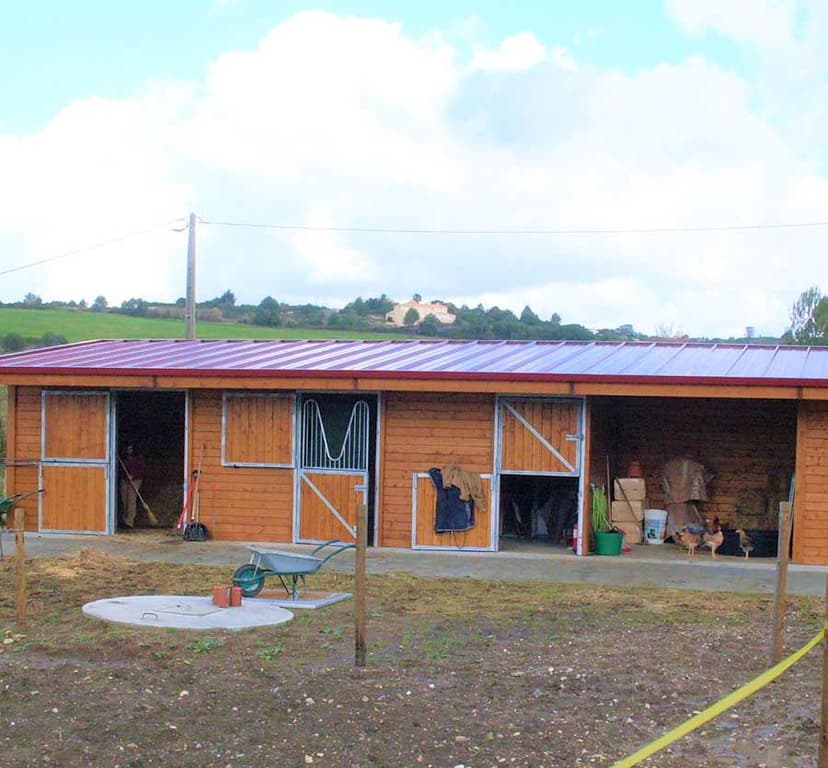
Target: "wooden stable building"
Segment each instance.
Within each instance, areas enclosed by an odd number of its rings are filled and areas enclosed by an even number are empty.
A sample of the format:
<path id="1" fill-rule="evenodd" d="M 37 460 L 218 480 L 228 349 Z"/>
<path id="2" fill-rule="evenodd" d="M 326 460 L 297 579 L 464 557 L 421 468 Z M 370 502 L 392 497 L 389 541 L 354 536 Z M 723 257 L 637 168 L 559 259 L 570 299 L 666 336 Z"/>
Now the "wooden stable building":
<path id="1" fill-rule="evenodd" d="M 498 550 L 502 535 L 548 535 L 556 544 L 572 522 L 589 531 L 589 484 L 603 485 L 635 459 L 644 467 L 651 507 L 662 507 L 659 473 L 667 458 L 684 455 L 705 464 L 714 475 L 703 511 L 736 528 L 775 529 L 778 501 L 788 499 L 795 477 L 793 560 L 802 564 L 828 564 L 828 348 L 717 344 L 469 341 L 302 341 L 104 340 L 33 350 L 0 357 L 0 384 L 8 385 L 7 495 L 44 490 L 24 500 L 27 528 L 33 531 L 108 534 L 117 531 L 119 453 L 127 442 L 137 443 L 147 459 L 146 498 L 168 526 L 175 526 L 194 470 L 199 469 L 199 516 L 216 539 L 265 542 L 307 542 L 353 538 L 358 504 L 368 505 L 370 543 L 382 547 Z M 481 477 L 487 503 L 476 510 L 473 527 L 463 532 L 435 533 L 435 486 L 428 471 L 451 464 Z M 589 551 L 586 535 L 578 554 Z"/>

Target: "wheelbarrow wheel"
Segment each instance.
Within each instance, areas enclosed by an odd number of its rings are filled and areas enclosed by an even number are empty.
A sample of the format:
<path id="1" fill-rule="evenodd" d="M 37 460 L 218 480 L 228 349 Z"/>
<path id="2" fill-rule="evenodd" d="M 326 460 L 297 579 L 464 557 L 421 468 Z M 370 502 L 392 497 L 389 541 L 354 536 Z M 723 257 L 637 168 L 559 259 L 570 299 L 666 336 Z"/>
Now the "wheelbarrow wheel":
<path id="1" fill-rule="evenodd" d="M 261 569 L 253 564 L 249 563 L 241 566 L 236 570 L 233 576 L 233 585 L 241 588 L 243 597 L 253 597 L 260 593 L 264 585 L 265 576 Z"/>

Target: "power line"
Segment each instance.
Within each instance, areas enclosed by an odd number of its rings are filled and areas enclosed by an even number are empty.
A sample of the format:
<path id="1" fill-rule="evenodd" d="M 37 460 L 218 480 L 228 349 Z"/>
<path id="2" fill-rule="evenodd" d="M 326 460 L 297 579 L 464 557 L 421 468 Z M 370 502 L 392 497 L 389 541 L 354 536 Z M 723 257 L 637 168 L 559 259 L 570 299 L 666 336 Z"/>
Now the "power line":
<path id="1" fill-rule="evenodd" d="M 103 241 L 58 255 L 0 271 L 0 276 L 23 270 L 47 263 L 93 251 L 104 247 L 110 245 L 145 235 L 150 233 L 170 226 L 173 224 L 186 220 L 182 217 L 143 230 L 130 233 Z"/>
<path id="2" fill-rule="evenodd" d="M 497 229 L 407 228 L 324 226 L 227 221 L 212 221 L 199 218 L 199 222 L 207 225 L 264 229 L 321 232 L 396 234 L 499 236 L 535 236 L 600 235 L 687 233 L 816 228 L 828 227 L 828 221 L 732 225 L 719 225 L 675 227 L 610 228 L 552 229 Z"/>

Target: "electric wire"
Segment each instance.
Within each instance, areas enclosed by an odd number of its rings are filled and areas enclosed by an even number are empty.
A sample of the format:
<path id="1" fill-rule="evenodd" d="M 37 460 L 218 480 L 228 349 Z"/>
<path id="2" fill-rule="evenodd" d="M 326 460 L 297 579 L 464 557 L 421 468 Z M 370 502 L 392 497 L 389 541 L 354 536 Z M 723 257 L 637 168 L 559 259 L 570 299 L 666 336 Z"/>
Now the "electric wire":
<path id="1" fill-rule="evenodd" d="M 321 232 L 363 233 L 386 234 L 504 236 L 534 236 L 603 235 L 690 233 L 766 230 L 817 228 L 828 227 L 828 221 L 819 221 L 780 223 L 657 227 L 623 228 L 531 229 L 469 229 L 447 228 L 412 228 L 341 226 L 324 226 L 213 220 L 198 218 L 200 224 L 219 226 L 264 229 Z"/>
<path id="2" fill-rule="evenodd" d="M 177 218 L 170 221 L 142 230 L 126 234 L 70 251 L 51 257 L 46 258 L 0 271 L 0 276 L 5 275 L 55 261 L 97 250 L 106 246 L 126 241 L 171 226 L 184 220 L 183 218 Z"/>
<path id="3" fill-rule="evenodd" d="M 215 226 L 292 231 L 416 235 L 485 236 L 558 236 L 658 234 L 750 231 L 819 228 L 828 227 L 828 221 L 821 221 L 669 227 L 608 228 L 484 229 L 394 227 L 327 226 L 212 220 L 198 217 L 198 223 Z M 178 217 L 162 224 L 116 237 L 57 255 L 13 267 L 0 271 L 1 276 L 97 250 L 110 245 L 126 241 L 186 221 L 186 217 Z M 186 231 L 187 226 L 172 228 L 176 232 Z"/>

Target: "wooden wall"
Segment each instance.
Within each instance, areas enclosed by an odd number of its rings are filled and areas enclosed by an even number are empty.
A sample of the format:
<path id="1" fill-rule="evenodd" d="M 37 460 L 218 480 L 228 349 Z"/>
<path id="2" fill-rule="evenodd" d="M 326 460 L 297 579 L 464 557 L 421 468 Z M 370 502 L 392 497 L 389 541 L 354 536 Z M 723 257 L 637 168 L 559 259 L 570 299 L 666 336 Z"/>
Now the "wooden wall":
<path id="1" fill-rule="evenodd" d="M 192 469 L 198 468 L 201 452 L 204 447 L 200 485 L 200 520 L 206 524 L 211 536 L 226 540 L 291 542 L 293 537 L 294 470 L 289 468 L 259 467 L 228 467 L 221 464 L 222 393 L 218 391 L 193 391 L 192 398 L 190 460 Z"/>
<path id="2" fill-rule="evenodd" d="M 389 393 L 385 396 L 382 420 L 381 459 L 380 530 L 378 545 L 393 547 L 410 547 L 412 530 L 413 474 L 451 463 L 459 465 L 462 469 L 483 474 L 492 472 L 493 462 L 495 397 L 491 395 L 440 393 Z"/>
<path id="3" fill-rule="evenodd" d="M 38 461 L 41 456 L 41 389 L 36 387 L 9 387 L 8 434 L 7 454 L 9 458 L 19 461 Z M 23 466 L 8 467 L 6 496 L 38 490 L 39 481 L 38 464 Z M 25 509 L 26 530 L 38 530 L 38 517 L 39 497 L 35 494 L 18 504 Z M 9 523 L 13 522 L 13 512 L 9 519 Z"/>
<path id="4" fill-rule="evenodd" d="M 636 459 L 642 463 L 646 479 L 649 507 L 664 508 L 661 474 L 666 459 L 687 457 L 698 461 L 716 476 L 707 486 L 709 500 L 698 505 L 704 516 L 717 515 L 732 528 L 776 529 L 779 501 L 787 499 L 790 480 L 795 468 L 797 418 L 795 401 L 655 398 L 602 398 L 600 403 L 593 402 L 593 434 L 610 432 L 613 475 L 622 475 L 631 460 Z M 596 462 L 606 461 L 594 442 L 591 467 L 596 468 Z"/>
<path id="5" fill-rule="evenodd" d="M 828 402 L 804 402 L 800 404 L 797 438 L 798 454 L 794 511 L 794 527 L 793 560 L 798 563 L 825 565 L 828 561 Z"/>

